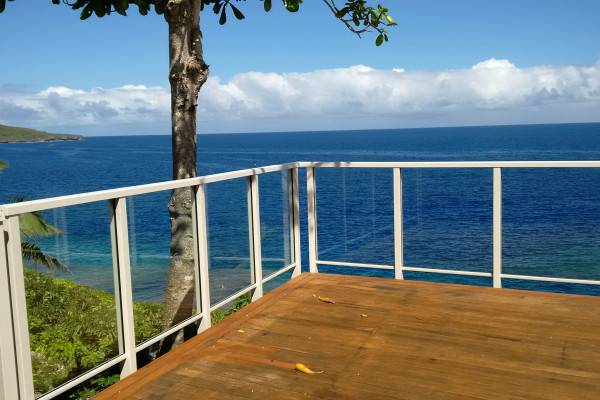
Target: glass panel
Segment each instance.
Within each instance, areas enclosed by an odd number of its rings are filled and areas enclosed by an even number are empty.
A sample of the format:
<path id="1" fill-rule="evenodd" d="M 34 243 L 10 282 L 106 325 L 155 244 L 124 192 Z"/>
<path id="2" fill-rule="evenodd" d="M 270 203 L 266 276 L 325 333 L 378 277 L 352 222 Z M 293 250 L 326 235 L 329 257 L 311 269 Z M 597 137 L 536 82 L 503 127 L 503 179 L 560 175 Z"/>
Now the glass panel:
<path id="1" fill-rule="evenodd" d="M 232 180 L 213 183 L 207 185 L 207 215 L 209 258 L 209 267 L 211 304 L 215 304 L 251 284 L 250 241 L 248 216 L 247 183 L 246 177 Z"/>
<path id="2" fill-rule="evenodd" d="M 287 271 L 285 272 L 284 272 L 280 275 L 270 280 L 264 284 L 263 288 L 264 294 L 266 294 L 271 291 L 277 288 L 290 280 L 292 272 L 291 271 Z"/>
<path id="3" fill-rule="evenodd" d="M 492 264 L 493 201 L 492 169 L 407 169 L 403 170 L 403 188 L 404 266 L 484 272 L 491 272 Z M 448 276 L 443 280 L 453 282 L 457 281 L 458 277 Z"/>
<path id="4" fill-rule="evenodd" d="M 288 171 L 283 171 L 279 172 L 259 175 L 259 190 L 261 246 L 263 277 L 267 277 L 273 273 L 290 264 L 291 264 L 290 217 Z"/>
<path id="5" fill-rule="evenodd" d="M 600 203 L 600 169 L 557 168 L 555 169 L 504 169 L 503 177 L 503 273 L 511 274 L 597 280 L 600 276 Z M 529 281 L 520 283 L 520 287 L 539 290 L 542 286 L 538 282 Z M 507 284 L 512 285 L 511 280 L 504 280 Z"/>
<path id="6" fill-rule="evenodd" d="M 102 202 L 45 211 L 39 214 L 50 224 L 62 231 L 61 235 L 50 234 L 41 239 L 28 230 L 28 220 L 32 215 L 21 217 L 22 240 L 37 245 L 40 251 L 30 245 L 24 245 L 25 267 L 25 285 L 35 392 L 44 393 L 98 365 L 116 356 L 119 352 L 115 300 L 109 212 L 108 203 Z M 49 268 L 35 263 L 33 259 L 41 260 L 42 253 L 61 261 L 70 271 L 57 267 Z"/>
<path id="7" fill-rule="evenodd" d="M 340 261 L 388 265 L 394 265 L 393 208 L 393 169 L 343 168 L 318 168 L 316 172 L 318 240 L 319 259 L 325 261 Z M 347 272 L 348 268 L 342 267 Z"/>
<path id="8" fill-rule="evenodd" d="M 136 334 L 136 345 L 160 333 L 169 267 L 170 241 L 170 218 L 167 206 L 171 194 L 170 190 L 149 194 L 127 197 L 127 213 L 129 233 L 130 257 L 133 299 L 134 303 L 134 319 Z M 194 269 L 193 258 L 191 268 Z"/>

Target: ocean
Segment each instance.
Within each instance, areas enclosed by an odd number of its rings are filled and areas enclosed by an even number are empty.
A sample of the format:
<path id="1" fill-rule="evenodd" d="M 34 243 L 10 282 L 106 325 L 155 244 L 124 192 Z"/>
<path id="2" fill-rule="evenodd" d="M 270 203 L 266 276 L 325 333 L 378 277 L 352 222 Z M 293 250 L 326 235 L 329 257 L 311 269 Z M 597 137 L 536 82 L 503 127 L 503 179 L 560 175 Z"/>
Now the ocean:
<path id="1" fill-rule="evenodd" d="M 296 161 L 449 161 L 600 160 L 600 124 L 574 124 L 347 131 L 198 135 L 198 171 L 201 175 Z M 503 171 L 503 268 L 505 273 L 600 280 L 600 169 L 512 169 Z M 80 142 L 0 144 L 0 159 L 10 162 L 0 176 L 0 204 L 19 194 L 35 199 L 171 180 L 171 137 L 166 135 L 89 137 Z M 492 170 L 486 169 L 433 170 L 420 169 L 403 172 L 404 232 L 405 266 L 491 272 L 492 262 Z M 318 169 L 317 174 L 319 258 L 324 260 L 393 265 L 393 214 L 391 169 Z M 49 271 L 44 273 L 113 292 L 113 282 L 107 203 L 96 203 L 43 212 L 47 221 L 65 232 L 62 236 L 34 240 L 46 252 L 59 258 L 69 266 L 72 272 Z M 245 179 L 208 185 L 208 210 L 213 302 L 249 284 L 249 249 Z M 134 300 L 161 300 L 164 296 L 169 250 L 168 192 L 127 199 Z M 289 239 L 286 235 L 287 191 L 280 173 L 260 176 L 261 226 L 264 266 L 267 275 L 289 261 Z M 600 288 L 595 286 L 504 280 L 504 287 L 600 295 Z M 406 278 L 491 286 L 491 279 L 407 272 Z M 300 182 L 303 266 L 307 267 L 305 175 L 301 169 Z M 353 273 L 390 277 L 389 271 L 357 269 Z M 321 266 L 321 272 L 349 272 L 347 268 Z"/>

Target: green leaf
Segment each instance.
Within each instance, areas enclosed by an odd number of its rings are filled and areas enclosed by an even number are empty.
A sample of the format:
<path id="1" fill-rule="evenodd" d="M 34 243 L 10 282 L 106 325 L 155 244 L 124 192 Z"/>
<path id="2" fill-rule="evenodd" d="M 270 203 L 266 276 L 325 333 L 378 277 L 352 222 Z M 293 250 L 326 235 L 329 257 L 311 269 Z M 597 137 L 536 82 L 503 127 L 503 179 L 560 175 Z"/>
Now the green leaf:
<path id="1" fill-rule="evenodd" d="M 66 271 L 70 271 L 68 267 L 55 257 L 45 254 L 41 250 L 36 244 L 22 241 L 21 246 L 22 255 L 24 260 L 27 260 L 39 265 L 43 266 L 49 270 L 58 269 L 62 269 Z"/>
<path id="2" fill-rule="evenodd" d="M 0 0 L 0 13 L 1 13 L 5 10 L 5 6 L 6 6 L 5 0 Z"/>
<path id="3" fill-rule="evenodd" d="M 166 3 L 160 2 L 159 2 L 155 4 L 155 12 L 160 15 L 162 15 L 164 12 L 164 4 Z M 202 9 L 203 7 L 203 2 L 202 4 Z"/>
<path id="4" fill-rule="evenodd" d="M 245 16 L 232 4 L 230 4 L 230 5 L 235 16 L 238 20 L 241 20 L 245 18 Z"/>
<path id="5" fill-rule="evenodd" d="M 81 13 L 80 18 L 81 20 L 85 20 L 91 16 L 93 12 L 93 5 L 91 4 L 87 4 L 89 5 L 85 6 Z"/>
<path id="6" fill-rule="evenodd" d="M 336 18 L 340 19 L 344 17 L 348 11 L 346 8 L 344 8 L 335 13 Z"/>
<path id="7" fill-rule="evenodd" d="M 287 11 L 292 12 L 297 12 L 299 9 L 300 3 L 303 1 L 299 0 L 284 0 L 284 5 Z"/>
<path id="8" fill-rule="evenodd" d="M 71 5 L 72 9 L 78 9 L 83 7 L 87 5 L 86 4 L 85 1 L 81 0 L 77 0 L 76 2 Z"/>
<path id="9" fill-rule="evenodd" d="M 268 12 L 271 10 L 272 5 L 271 0 L 264 0 L 264 9 L 267 13 Z"/>
<path id="10" fill-rule="evenodd" d="M 226 22 L 226 10 L 227 9 L 223 8 L 219 21 L 220 26 L 221 25 L 224 25 Z"/>
<path id="11" fill-rule="evenodd" d="M 218 15 L 221 10 L 221 4 L 218 0 L 213 7 L 213 12 Z"/>
<path id="12" fill-rule="evenodd" d="M 149 4 L 140 2 L 138 4 L 139 12 L 140 14 L 146 16 L 149 10 Z"/>
<path id="13" fill-rule="evenodd" d="M 100 2 L 96 2 L 94 6 L 94 11 L 96 15 L 100 18 L 102 18 L 106 13 L 106 9 L 105 5 Z"/>
<path id="14" fill-rule="evenodd" d="M 381 46 L 382 42 L 383 44 L 384 38 L 383 34 L 380 34 L 377 38 L 375 44 L 376 42 L 376 46 Z"/>
<path id="15" fill-rule="evenodd" d="M 128 1 L 126 0 L 116 0 L 118 1 L 114 1 L 113 6 L 114 4 L 115 11 L 121 15 L 126 16 L 126 10 L 128 9 L 129 5 Z"/>

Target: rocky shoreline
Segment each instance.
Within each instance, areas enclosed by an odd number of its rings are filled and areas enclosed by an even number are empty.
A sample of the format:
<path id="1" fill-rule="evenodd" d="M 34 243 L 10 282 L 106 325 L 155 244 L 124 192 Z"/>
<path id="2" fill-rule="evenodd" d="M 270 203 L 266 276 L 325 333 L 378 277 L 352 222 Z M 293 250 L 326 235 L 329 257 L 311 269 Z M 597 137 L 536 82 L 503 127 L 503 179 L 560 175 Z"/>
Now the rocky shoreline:
<path id="1" fill-rule="evenodd" d="M 6 139 L 4 138 L 0 138 L 0 143 L 27 143 L 48 142 L 52 142 L 75 141 L 80 141 L 84 140 L 84 137 L 80 135 L 70 135 L 68 136 L 64 135 L 60 135 L 55 137 L 46 137 L 38 139 L 26 138 L 21 139 L 17 138 Z"/>

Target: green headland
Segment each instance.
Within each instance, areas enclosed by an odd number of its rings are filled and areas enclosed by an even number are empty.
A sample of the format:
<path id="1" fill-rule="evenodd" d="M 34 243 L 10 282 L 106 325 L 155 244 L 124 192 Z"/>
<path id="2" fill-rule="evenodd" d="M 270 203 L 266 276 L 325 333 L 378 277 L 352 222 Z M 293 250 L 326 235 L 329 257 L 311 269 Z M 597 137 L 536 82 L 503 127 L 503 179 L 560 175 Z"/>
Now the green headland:
<path id="1" fill-rule="evenodd" d="M 84 140 L 83 136 L 79 135 L 65 134 L 56 134 L 25 128 L 2 125 L 0 125 L 0 143 L 38 142 L 63 141 Z"/>

